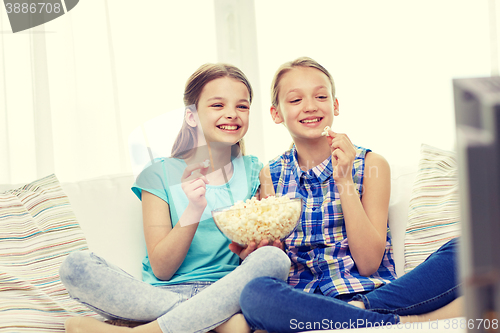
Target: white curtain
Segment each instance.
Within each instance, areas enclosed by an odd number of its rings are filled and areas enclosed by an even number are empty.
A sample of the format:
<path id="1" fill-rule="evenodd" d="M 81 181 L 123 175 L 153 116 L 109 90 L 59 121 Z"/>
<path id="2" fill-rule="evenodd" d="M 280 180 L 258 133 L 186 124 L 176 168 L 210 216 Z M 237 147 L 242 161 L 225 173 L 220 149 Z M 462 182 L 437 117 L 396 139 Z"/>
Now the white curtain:
<path id="1" fill-rule="evenodd" d="M 334 122 L 335 130 L 348 134 L 355 144 L 371 148 L 385 156 L 390 162 L 418 158 L 418 148 L 422 142 L 446 149 L 453 149 L 455 139 L 453 101 L 451 80 L 456 77 L 490 75 L 493 68 L 498 69 L 497 24 L 494 20 L 500 7 L 493 8 L 497 0 L 460 1 L 442 0 L 401 1 L 397 0 L 371 1 L 318 0 L 306 3 L 301 0 L 200 0 L 178 1 L 149 0 L 140 2 L 125 0 L 84 0 L 65 15 L 36 28 L 12 35 L 5 10 L 0 13 L 0 183 L 21 183 L 55 173 L 62 182 L 132 171 L 128 151 L 128 135 L 141 124 L 164 113 L 181 108 L 184 83 L 191 73 L 205 62 L 227 61 L 241 67 L 253 83 L 256 98 L 252 106 L 251 126 L 247 138 L 248 152 L 258 156 L 264 163 L 288 148 L 291 140 L 286 129 L 273 123 L 269 114 L 269 87 L 272 76 L 279 65 L 300 56 L 311 56 L 327 67 L 332 73 L 336 82 L 341 114 Z M 175 125 L 167 131 L 177 132 Z"/>
<path id="2" fill-rule="evenodd" d="M 213 3 L 209 1 L 170 2 L 151 0 L 141 3 L 120 0 L 94 1 L 81 1 L 74 9 L 63 16 L 36 28 L 13 34 L 5 11 L 0 10 L 0 145 L 0 183 L 22 183 L 53 173 L 62 181 L 72 181 L 131 171 L 127 142 L 128 136 L 134 128 L 149 119 L 182 106 L 182 94 L 185 81 L 192 72 L 204 62 L 217 62 Z"/>

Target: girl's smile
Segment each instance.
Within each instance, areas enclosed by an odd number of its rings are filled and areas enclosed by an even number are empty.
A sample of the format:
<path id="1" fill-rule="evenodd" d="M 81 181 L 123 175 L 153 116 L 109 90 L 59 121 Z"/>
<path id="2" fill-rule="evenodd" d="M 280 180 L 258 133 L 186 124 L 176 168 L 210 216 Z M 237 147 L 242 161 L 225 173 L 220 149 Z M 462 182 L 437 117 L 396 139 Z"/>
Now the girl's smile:
<path id="1" fill-rule="evenodd" d="M 232 133 L 236 133 L 241 127 L 242 126 L 231 124 L 223 124 L 221 125 L 216 125 L 218 126 L 216 127 L 225 132 Z"/>
<path id="2" fill-rule="evenodd" d="M 311 127 L 321 126 L 321 122 L 324 118 L 325 117 L 310 116 L 311 117 L 307 117 L 301 120 L 298 121 L 306 126 Z"/>

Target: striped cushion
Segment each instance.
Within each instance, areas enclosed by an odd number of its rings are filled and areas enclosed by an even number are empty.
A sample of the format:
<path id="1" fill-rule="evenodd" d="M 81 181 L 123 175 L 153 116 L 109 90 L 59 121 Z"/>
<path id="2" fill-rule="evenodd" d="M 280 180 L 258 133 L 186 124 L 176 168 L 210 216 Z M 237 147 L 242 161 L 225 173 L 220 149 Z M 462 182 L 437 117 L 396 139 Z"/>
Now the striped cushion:
<path id="1" fill-rule="evenodd" d="M 457 164 L 455 153 L 423 144 L 421 147 L 419 169 L 413 187 L 409 205 L 409 212 L 405 238 L 405 273 L 409 272 L 450 239 L 457 237 L 460 233 L 459 224 L 458 187 Z"/>
<path id="2" fill-rule="evenodd" d="M 52 175 L 16 189 L 0 193 L 0 332 L 64 332 L 64 322 L 68 317 L 76 315 L 98 316 L 84 306 L 70 298 L 59 278 L 58 270 L 62 261 L 70 252 L 87 249 L 86 241 L 70 205 L 68 198 L 63 192 L 56 177 Z"/>

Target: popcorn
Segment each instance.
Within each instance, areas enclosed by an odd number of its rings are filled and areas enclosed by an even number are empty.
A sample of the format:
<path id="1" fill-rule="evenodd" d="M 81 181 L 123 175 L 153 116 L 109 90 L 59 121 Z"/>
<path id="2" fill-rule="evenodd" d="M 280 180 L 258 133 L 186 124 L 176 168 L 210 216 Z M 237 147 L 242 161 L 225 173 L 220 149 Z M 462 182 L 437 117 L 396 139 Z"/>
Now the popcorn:
<path id="1" fill-rule="evenodd" d="M 204 169 L 205 168 L 206 168 L 210 166 L 210 161 L 211 160 L 207 159 L 202 163 Z"/>
<path id="2" fill-rule="evenodd" d="M 328 126 L 326 126 L 321 134 L 323 136 L 327 136 L 329 135 L 330 127 Z"/>
<path id="3" fill-rule="evenodd" d="M 292 232 L 299 221 L 302 209 L 302 203 L 300 199 L 291 199 L 286 196 L 277 197 L 271 196 L 260 201 L 255 198 L 237 202 L 231 207 L 222 211 L 214 211 L 213 216 L 216 223 L 219 228 L 229 239 L 242 245 L 246 245 L 253 241 L 258 244 L 266 238 L 270 244 L 276 239 L 283 240 Z"/>

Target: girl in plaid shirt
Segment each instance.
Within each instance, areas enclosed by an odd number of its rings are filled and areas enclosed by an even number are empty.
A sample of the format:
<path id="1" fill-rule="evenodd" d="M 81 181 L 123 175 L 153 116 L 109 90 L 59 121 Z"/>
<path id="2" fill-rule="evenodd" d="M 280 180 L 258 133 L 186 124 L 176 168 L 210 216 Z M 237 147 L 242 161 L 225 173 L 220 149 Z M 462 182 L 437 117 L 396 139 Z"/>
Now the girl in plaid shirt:
<path id="1" fill-rule="evenodd" d="M 287 284 L 272 278 L 258 278 L 246 286 L 240 298 L 240 303 L 245 317 L 252 327 L 273 332 L 291 332 L 322 329 L 364 327 L 374 324 L 395 324 L 416 319 L 402 316 L 427 313 L 442 307 L 456 298 L 458 289 L 454 273 L 454 242 L 450 242 L 432 256 L 431 261 L 397 283 L 387 284 L 396 278 L 387 221 L 390 195 L 390 171 L 388 163 L 383 157 L 364 148 L 353 145 L 348 136 L 330 130 L 334 116 L 339 115 L 339 106 L 332 77 L 326 69 L 312 59 L 304 57 L 282 65 L 273 79 L 271 115 L 275 123 L 286 125 L 294 143 L 291 149 L 273 160 L 261 170 L 261 197 L 272 195 L 286 195 L 303 199 L 304 204 L 301 222 L 294 232 L 285 240 L 284 247 L 292 263 Z M 434 288 L 422 283 L 445 273 Z M 360 309 L 369 306 L 373 311 Z M 305 325 L 312 322 L 320 325 Z"/>

